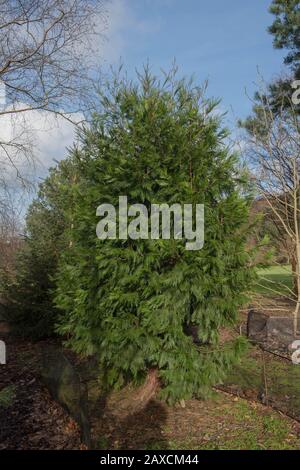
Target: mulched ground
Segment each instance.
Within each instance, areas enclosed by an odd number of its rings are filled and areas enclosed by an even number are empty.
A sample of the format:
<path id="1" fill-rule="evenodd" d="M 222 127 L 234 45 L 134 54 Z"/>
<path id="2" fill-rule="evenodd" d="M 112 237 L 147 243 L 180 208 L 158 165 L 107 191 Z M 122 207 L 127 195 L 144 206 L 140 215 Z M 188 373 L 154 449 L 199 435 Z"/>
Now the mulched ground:
<path id="1" fill-rule="evenodd" d="M 121 419 L 118 413 L 119 396 L 101 397 L 90 404 L 90 414 L 92 430 L 93 448 L 100 449 L 226 449 L 300 449 L 300 424 L 253 400 L 249 401 L 218 391 L 210 401 L 190 400 L 180 406 L 170 407 L 156 399 L 151 400 L 143 410 Z M 47 348 L 47 343 L 34 344 L 4 335 L 8 354 L 6 366 L 0 365 L 0 391 L 14 386 L 15 395 L 8 407 L 0 406 L 0 449 L 83 449 L 78 426 L 51 397 L 39 378 L 39 365 L 41 348 Z"/>
<path id="2" fill-rule="evenodd" d="M 300 424 L 254 401 L 247 401 L 223 392 L 216 392 L 213 398 L 208 400 L 190 400 L 186 402 L 184 408 L 180 406 L 169 407 L 157 400 L 151 400 L 144 410 L 121 421 L 116 421 L 104 413 L 101 419 L 94 419 L 92 431 L 97 448 L 118 450 L 127 449 L 156 450 L 193 449 L 197 450 L 232 449 L 243 450 L 266 449 L 275 450 L 300 448 Z"/>
<path id="3" fill-rule="evenodd" d="M 7 449 L 81 449 L 79 430 L 77 425 L 51 397 L 36 375 L 33 360 L 35 346 L 30 343 L 5 337 L 7 349 L 7 365 L 0 365 L 0 392 L 8 387 L 14 390 L 14 397 L 11 404 L 6 407 L 0 406 L 0 450 Z"/>

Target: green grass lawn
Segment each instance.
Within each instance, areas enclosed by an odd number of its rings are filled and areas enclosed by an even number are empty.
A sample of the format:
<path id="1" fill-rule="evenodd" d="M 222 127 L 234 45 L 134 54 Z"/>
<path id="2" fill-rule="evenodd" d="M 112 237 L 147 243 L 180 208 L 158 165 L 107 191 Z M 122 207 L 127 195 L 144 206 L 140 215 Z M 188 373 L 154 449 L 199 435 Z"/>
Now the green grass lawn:
<path id="1" fill-rule="evenodd" d="M 287 265 L 288 266 L 279 266 L 275 265 L 277 266 L 272 266 L 258 270 L 258 274 L 259 278 L 257 288 L 256 286 L 256 291 L 261 294 L 276 295 L 276 293 L 271 290 L 272 289 L 282 295 L 291 295 L 288 289 L 292 289 L 292 280 L 291 267 Z"/>

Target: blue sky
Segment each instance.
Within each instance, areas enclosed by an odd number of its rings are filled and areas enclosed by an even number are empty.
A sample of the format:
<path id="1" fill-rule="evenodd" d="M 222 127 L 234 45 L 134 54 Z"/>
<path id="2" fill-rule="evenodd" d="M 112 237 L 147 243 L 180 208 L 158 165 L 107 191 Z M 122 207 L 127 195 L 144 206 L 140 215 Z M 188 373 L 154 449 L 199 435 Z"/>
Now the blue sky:
<path id="1" fill-rule="evenodd" d="M 108 28 L 106 32 L 105 59 L 107 64 L 118 63 L 120 56 L 131 77 L 135 68 L 140 68 L 148 59 L 155 73 L 161 68 L 168 69 L 175 57 L 181 74 L 188 75 L 194 74 L 197 82 L 209 79 L 209 94 L 222 98 L 222 109 L 229 111 L 230 118 L 246 117 L 251 108 L 251 104 L 247 98 L 245 90 L 252 96 L 258 76 L 257 67 L 267 81 L 284 70 L 283 63 L 283 51 L 274 50 L 272 46 L 272 37 L 267 31 L 267 27 L 272 23 L 273 17 L 267 10 L 272 0 L 115 0 L 111 0 L 108 19 Z"/>
<path id="2" fill-rule="evenodd" d="M 219 111 L 228 113 L 225 123 L 232 131 L 233 139 L 240 139 L 235 128 L 236 119 L 247 117 L 251 110 L 251 103 L 246 94 L 253 96 L 258 75 L 257 67 L 267 82 L 285 70 L 283 63 L 284 51 L 274 50 L 272 46 L 272 36 L 267 33 L 267 28 L 272 22 L 273 18 L 267 10 L 272 0 L 109 0 L 107 24 L 105 31 L 105 39 L 99 43 L 99 62 L 103 67 L 103 72 L 109 65 L 118 66 L 121 59 L 129 75 L 133 78 L 136 68 L 140 69 L 148 60 L 156 74 L 161 68 L 168 71 L 175 57 L 181 75 L 189 76 L 193 74 L 197 83 L 209 80 L 208 95 L 223 99 Z M 31 121 L 31 128 L 36 129 L 36 151 L 39 162 L 33 170 L 39 177 L 44 177 L 49 167 L 54 165 L 54 161 L 66 157 L 66 148 L 71 146 L 74 139 L 74 127 L 67 121 L 62 119 L 52 120 L 43 129 L 42 113 L 34 112 L 26 116 Z M 99 30 L 103 29 L 103 21 L 99 20 Z"/>

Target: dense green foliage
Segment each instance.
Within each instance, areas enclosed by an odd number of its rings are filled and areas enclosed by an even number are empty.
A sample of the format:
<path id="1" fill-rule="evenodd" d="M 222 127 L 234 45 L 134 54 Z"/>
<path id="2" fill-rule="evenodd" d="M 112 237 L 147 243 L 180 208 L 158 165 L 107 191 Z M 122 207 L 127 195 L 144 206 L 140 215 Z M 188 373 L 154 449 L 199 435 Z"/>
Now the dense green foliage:
<path id="1" fill-rule="evenodd" d="M 40 186 L 39 194 L 30 207 L 27 214 L 24 241 L 17 257 L 15 268 L 15 277 L 5 272 L 1 273 L 1 296 L 5 307 L 3 311 L 6 319 L 10 324 L 13 332 L 19 335 L 26 336 L 37 339 L 52 335 L 54 331 L 54 327 L 57 316 L 57 312 L 52 300 L 52 290 L 54 286 L 52 278 L 56 271 L 59 257 L 66 244 L 66 236 L 64 232 L 67 225 L 63 207 L 71 205 L 68 196 L 69 186 L 75 170 L 75 159 L 69 158 L 59 164 L 57 168 L 50 171 L 50 174 Z"/>
<path id="2" fill-rule="evenodd" d="M 289 52 L 285 59 L 285 63 L 291 66 L 291 67 L 295 72 L 298 78 L 300 74 L 300 9 L 299 0 L 273 0 L 269 10 L 276 17 L 273 23 L 269 28 L 269 32 L 274 36 L 274 40 L 273 44 L 275 48 L 282 49 L 287 49 Z"/>
<path id="3" fill-rule="evenodd" d="M 116 79 L 113 85 L 101 96 L 103 111 L 95 115 L 92 127 L 83 133 L 80 155 L 81 179 L 71 186 L 73 203 L 67 217 L 74 222 L 70 234 L 71 243 L 61 260 L 57 281 L 57 305 L 62 311 L 58 331 L 68 339 L 67 344 L 76 351 L 85 355 L 96 354 L 99 360 L 99 369 L 108 386 L 121 387 L 129 380 L 141 381 L 149 369 L 157 368 L 162 382 L 162 393 L 165 398 L 175 400 L 206 392 L 212 384 L 222 379 L 241 351 L 243 341 L 218 346 L 218 332 L 220 328 L 234 323 L 238 309 L 245 300 L 245 295 L 253 276 L 245 246 L 247 236 L 248 200 L 243 194 L 244 182 L 236 168 L 237 158 L 226 146 L 227 132 L 222 127 L 216 112 L 217 101 L 204 99 L 203 90 L 169 76 L 162 85 L 145 70 L 137 85 Z M 96 236 L 96 208 L 103 203 L 111 203 L 117 208 L 119 195 L 128 196 L 128 204 L 143 203 L 149 208 L 151 203 L 205 203 L 205 245 L 200 251 L 186 251 L 185 240 L 99 240 Z M 184 327 L 190 324 L 196 325 L 202 346 L 196 346 Z"/>
<path id="4" fill-rule="evenodd" d="M 284 76 L 277 79 L 262 89 L 255 93 L 253 101 L 253 113 L 245 121 L 240 123 L 250 134 L 263 137 L 267 131 L 268 121 L 272 124 L 274 117 L 281 116 L 292 108 L 292 113 L 296 112 L 300 113 L 300 106 L 292 104 L 292 97 L 294 90 L 292 87 L 293 80 L 300 79 L 300 9 L 298 0 L 273 0 L 269 10 L 276 18 L 268 30 L 274 37 L 273 45 L 276 48 L 290 51 L 284 60 L 291 70 L 292 75 L 288 77 Z"/>

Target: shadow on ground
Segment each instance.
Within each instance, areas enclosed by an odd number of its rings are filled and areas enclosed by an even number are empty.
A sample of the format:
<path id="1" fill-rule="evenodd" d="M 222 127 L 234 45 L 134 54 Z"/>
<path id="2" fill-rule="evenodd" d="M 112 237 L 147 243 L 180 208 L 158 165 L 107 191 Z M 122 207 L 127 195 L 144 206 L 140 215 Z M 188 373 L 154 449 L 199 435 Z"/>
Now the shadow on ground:
<path id="1" fill-rule="evenodd" d="M 108 413 L 102 401 L 102 406 L 97 414 L 93 414 L 92 419 L 92 434 L 94 437 L 93 447 L 107 449 L 146 449 L 150 450 L 155 448 L 168 449 L 168 441 L 164 435 L 164 429 L 167 419 L 167 415 L 166 408 L 159 402 L 155 400 L 151 400 L 143 410 L 133 414 L 129 415 L 123 419 L 119 419 L 114 415 Z"/>

